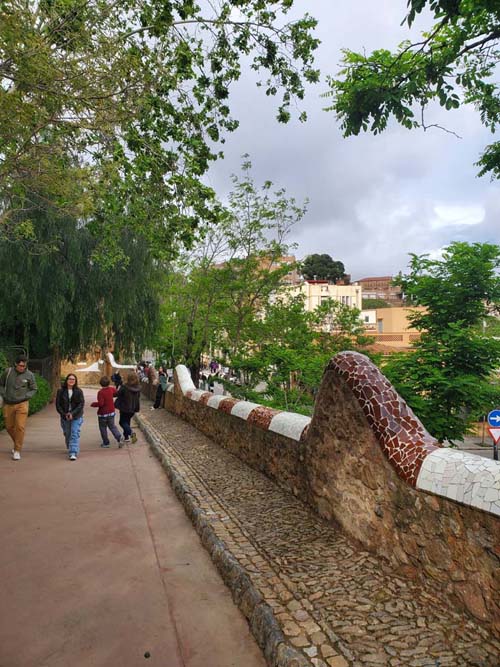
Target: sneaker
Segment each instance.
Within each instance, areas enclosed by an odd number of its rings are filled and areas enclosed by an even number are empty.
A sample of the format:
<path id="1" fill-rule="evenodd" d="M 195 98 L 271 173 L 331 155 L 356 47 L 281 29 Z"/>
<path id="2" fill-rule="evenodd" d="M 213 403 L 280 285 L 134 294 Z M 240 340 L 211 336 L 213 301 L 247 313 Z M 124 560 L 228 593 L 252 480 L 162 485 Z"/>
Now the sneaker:
<path id="1" fill-rule="evenodd" d="M 150 410 L 155 410 L 154 406 L 152 406 L 151 408 L 150 406 Z"/>
<path id="2" fill-rule="evenodd" d="M 123 438 L 123 439 L 120 444 L 123 446 L 123 444 L 129 444 L 131 442 L 130 438 Z"/>
<path id="3" fill-rule="evenodd" d="M 73 461 L 77 460 L 77 455 L 73 453 L 69 455 L 69 460 Z"/>
<path id="4" fill-rule="evenodd" d="M 110 446 L 110 444 L 108 443 L 103 443 L 99 446 L 102 448 L 109 448 Z"/>
<path id="5" fill-rule="evenodd" d="M 132 443 L 136 443 L 137 441 L 137 436 L 135 432 L 133 432 L 131 437 Z"/>
<path id="6" fill-rule="evenodd" d="M 15 460 L 20 460 L 21 458 L 20 452 L 18 451 L 13 450 L 12 459 Z"/>

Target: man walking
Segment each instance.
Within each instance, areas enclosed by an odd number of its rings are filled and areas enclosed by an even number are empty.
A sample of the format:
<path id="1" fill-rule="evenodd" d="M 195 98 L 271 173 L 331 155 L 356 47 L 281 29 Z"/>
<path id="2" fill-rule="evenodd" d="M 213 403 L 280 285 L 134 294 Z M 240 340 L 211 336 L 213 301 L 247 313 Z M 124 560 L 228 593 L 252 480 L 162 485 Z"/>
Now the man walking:
<path id="1" fill-rule="evenodd" d="M 13 460 L 20 460 L 24 440 L 26 420 L 28 416 L 29 400 L 37 391 L 37 387 L 34 375 L 27 368 L 27 357 L 23 355 L 17 355 L 14 366 L 5 370 L 0 377 L 0 395 L 4 398 L 3 413 L 6 428 L 14 444 L 12 455 Z"/>

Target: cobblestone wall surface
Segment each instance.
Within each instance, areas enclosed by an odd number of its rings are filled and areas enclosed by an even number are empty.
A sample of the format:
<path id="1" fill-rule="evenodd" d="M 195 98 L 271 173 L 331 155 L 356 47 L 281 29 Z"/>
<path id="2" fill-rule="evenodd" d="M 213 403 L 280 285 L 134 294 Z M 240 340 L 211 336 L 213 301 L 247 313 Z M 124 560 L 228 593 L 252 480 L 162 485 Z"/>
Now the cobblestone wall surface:
<path id="1" fill-rule="evenodd" d="M 322 519 L 306 504 L 280 488 L 267 477 L 246 464 L 184 421 L 165 410 L 145 411 L 138 416 L 153 448 L 165 467 L 175 490 L 240 609 L 245 614 L 270 667 L 368 667 L 378 665 L 393 667 L 498 667 L 500 647 L 488 630 L 454 607 L 436 588 L 432 579 L 418 583 L 397 574 L 387 560 L 359 548 L 331 523 Z"/>

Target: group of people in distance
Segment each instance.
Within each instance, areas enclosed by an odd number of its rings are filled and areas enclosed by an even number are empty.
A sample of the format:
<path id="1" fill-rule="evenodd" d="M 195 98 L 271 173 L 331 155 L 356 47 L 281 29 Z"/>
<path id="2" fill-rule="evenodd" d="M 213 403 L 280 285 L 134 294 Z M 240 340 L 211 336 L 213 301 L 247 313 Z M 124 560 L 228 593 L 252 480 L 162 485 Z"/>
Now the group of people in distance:
<path id="1" fill-rule="evenodd" d="M 91 403 L 91 407 L 96 407 L 100 434 L 102 439 L 101 448 L 110 448 L 108 429 L 117 442 L 120 449 L 125 443 L 136 442 L 137 438 L 131 427 L 131 420 L 134 414 L 140 410 L 140 383 L 136 372 L 130 372 L 127 376 L 125 383 L 120 382 L 118 390 L 110 384 L 110 379 L 106 376 L 101 377 L 100 382 L 101 388 L 98 392 L 96 401 Z M 73 461 L 77 459 L 80 449 L 80 432 L 83 421 L 84 397 L 83 392 L 78 386 L 76 374 L 69 373 L 56 395 L 56 409 L 60 416 L 61 425 L 68 453 L 69 459 Z M 115 424 L 116 409 L 120 412 L 119 424 L 123 431 L 122 435 Z"/>

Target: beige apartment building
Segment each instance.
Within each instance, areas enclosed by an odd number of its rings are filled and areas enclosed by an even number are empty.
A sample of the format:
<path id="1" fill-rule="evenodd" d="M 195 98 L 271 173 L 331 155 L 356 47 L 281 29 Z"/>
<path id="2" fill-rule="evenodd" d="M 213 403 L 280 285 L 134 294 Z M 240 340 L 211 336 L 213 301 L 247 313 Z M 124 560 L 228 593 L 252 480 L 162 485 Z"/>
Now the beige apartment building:
<path id="1" fill-rule="evenodd" d="M 426 310 L 422 307 L 405 308 L 403 307 L 394 307 L 369 310 L 362 310 L 361 317 L 365 326 L 366 333 L 374 338 L 374 342 L 382 345 L 386 345 L 391 348 L 405 349 L 409 348 L 411 343 L 420 337 L 420 333 L 412 327 L 408 319 L 409 314 L 415 310 L 419 311 Z"/>
<path id="2" fill-rule="evenodd" d="M 357 308 L 361 311 L 362 303 L 362 288 L 356 283 L 352 285 L 340 285 L 332 284 L 325 280 L 306 280 L 300 284 L 291 286 L 289 293 L 294 296 L 304 295 L 305 299 L 304 305 L 307 311 L 313 311 L 320 305 L 330 299 L 335 300 L 345 305 Z"/>

